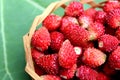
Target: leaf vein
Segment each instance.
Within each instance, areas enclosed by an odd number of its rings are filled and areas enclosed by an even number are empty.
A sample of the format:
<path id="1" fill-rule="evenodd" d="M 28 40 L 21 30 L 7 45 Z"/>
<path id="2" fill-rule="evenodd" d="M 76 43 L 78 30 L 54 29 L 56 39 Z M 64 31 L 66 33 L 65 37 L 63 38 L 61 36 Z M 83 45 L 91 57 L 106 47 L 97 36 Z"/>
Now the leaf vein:
<path id="1" fill-rule="evenodd" d="M 13 79 L 9 70 L 8 65 L 8 61 L 7 63 L 8 59 L 7 61 L 7 54 L 6 43 L 5 39 L 6 41 L 5 33 L 5 29 L 4 16 L 4 4 L 3 0 L 1 0 L 1 33 L 2 37 L 3 49 L 3 53 L 4 59 L 5 69 L 6 73 L 5 76 L 8 75 L 10 79 L 10 80 L 14 80 Z M 3 78 L 4 78 L 4 77 L 3 76 Z"/>
<path id="2" fill-rule="evenodd" d="M 26 0 L 26 1 L 35 7 L 42 11 L 46 10 L 45 9 L 45 8 L 35 2 L 36 1 L 30 0 Z"/>

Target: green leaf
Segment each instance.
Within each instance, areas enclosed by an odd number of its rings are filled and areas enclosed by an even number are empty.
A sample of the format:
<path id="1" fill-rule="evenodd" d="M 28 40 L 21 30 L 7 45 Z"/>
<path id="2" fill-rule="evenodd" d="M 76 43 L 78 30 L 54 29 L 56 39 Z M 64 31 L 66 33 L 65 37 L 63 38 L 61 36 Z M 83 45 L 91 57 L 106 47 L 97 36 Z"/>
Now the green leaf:
<path id="1" fill-rule="evenodd" d="M 27 73 L 26 73 L 24 69 L 26 64 L 25 61 L 25 54 L 24 50 L 22 37 L 28 32 L 33 21 L 35 17 L 43 12 L 48 5 L 52 2 L 56 1 L 58 0 L 0 0 L 0 80 L 31 80 L 31 79 Z M 60 15 L 63 15 L 63 10 L 64 9 L 60 8 L 58 10 L 53 13 Z"/>
<path id="2" fill-rule="evenodd" d="M 0 0 L 0 80 L 31 80 L 31 79 L 27 73 L 26 73 L 24 69 L 26 64 L 25 61 L 25 54 L 23 45 L 23 41 L 22 39 L 23 35 L 27 33 L 28 32 L 31 25 L 35 17 L 36 16 L 42 13 L 47 6 L 48 5 L 49 5 L 52 1 L 44 3 L 44 4 L 48 4 L 47 5 L 43 5 L 43 3 L 41 3 L 39 4 L 33 0 Z M 44 1 L 46 0 L 42 0 Z"/>

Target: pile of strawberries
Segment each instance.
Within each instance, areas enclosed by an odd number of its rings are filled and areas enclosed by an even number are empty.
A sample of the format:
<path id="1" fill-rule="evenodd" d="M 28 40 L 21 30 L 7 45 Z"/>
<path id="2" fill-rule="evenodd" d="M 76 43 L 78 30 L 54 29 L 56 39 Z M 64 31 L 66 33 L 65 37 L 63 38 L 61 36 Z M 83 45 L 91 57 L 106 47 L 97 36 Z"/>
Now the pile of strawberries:
<path id="1" fill-rule="evenodd" d="M 120 48 L 119 44 L 120 36 L 120 5 L 119 1 L 108 1 L 102 6 L 104 7 L 98 10 L 93 8 L 90 8 L 86 10 L 85 10 L 83 6 L 84 5 L 79 2 L 75 1 L 73 1 L 66 7 L 64 12 L 64 16 L 61 17 L 57 15 L 53 14 L 48 15 L 42 23 L 42 27 L 41 27 L 35 31 L 32 37 L 31 42 L 31 51 L 32 57 L 34 61 L 35 71 L 41 78 L 43 80 L 120 80 Z"/>

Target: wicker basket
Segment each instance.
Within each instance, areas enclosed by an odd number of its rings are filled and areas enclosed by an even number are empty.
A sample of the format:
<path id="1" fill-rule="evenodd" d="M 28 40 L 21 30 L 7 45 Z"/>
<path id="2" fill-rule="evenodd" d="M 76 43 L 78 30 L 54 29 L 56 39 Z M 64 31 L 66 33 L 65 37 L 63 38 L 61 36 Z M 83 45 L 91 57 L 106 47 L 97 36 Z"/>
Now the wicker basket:
<path id="1" fill-rule="evenodd" d="M 31 38 L 38 25 L 41 24 L 41 23 L 47 16 L 53 12 L 58 8 L 60 7 L 65 8 L 66 7 L 65 3 L 69 1 L 73 1 L 71 0 L 62 0 L 58 1 L 51 3 L 41 15 L 36 16 L 31 27 L 30 26 L 30 31 L 25 35 L 23 37 L 24 46 L 26 59 L 26 65 L 25 70 L 32 78 L 33 79 L 37 80 L 41 80 L 41 77 L 37 74 L 35 73 L 34 66 L 31 54 L 31 44 L 30 46 L 31 42 Z M 97 7 L 101 8 L 103 3 L 106 3 L 104 2 L 97 4 L 93 1 L 95 0 L 81 0 L 79 1 L 83 4 L 87 4 L 91 5 L 92 8 L 96 8 Z"/>

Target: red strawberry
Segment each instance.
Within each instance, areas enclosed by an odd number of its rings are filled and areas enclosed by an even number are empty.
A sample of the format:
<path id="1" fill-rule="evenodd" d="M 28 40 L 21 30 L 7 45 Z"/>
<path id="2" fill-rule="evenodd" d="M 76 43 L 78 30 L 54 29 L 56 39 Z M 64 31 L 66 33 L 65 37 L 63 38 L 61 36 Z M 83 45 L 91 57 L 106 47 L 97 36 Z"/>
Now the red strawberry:
<path id="1" fill-rule="evenodd" d="M 65 40 L 62 45 L 60 49 L 58 55 L 60 67 L 61 66 L 64 68 L 70 68 L 76 63 L 77 57 L 76 53 L 75 53 L 74 49 L 69 40 Z"/>
<path id="2" fill-rule="evenodd" d="M 83 63 L 84 63 L 89 66 L 95 68 L 102 65 L 106 60 L 106 54 L 105 54 L 98 49 L 94 48 L 88 48 L 84 51 L 82 59 Z"/>
<path id="3" fill-rule="evenodd" d="M 106 17 L 107 24 L 112 28 L 116 29 L 116 28 L 120 26 L 120 8 L 118 9 L 111 10 L 110 13 L 109 11 Z"/>
<path id="4" fill-rule="evenodd" d="M 80 66 L 77 70 L 76 75 L 80 80 L 97 80 L 98 72 L 87 66 L 82 66 L 84 65 Z"/>
<path id="5" fill-rule="evenodd" d="M 97 79 L 98 80 L 110 80 L 110 78 L 103 73 L 99 73 Z"/>
<path id="6" fill-rule="evenodd" d="M 94 19 L 96 11 L 94 8 L 88 8 L 88 9 L 84 11 L 84 14 L 89 16 L 93 19 Z"/>
<path id="7" fill-rule="evenodd" d="M 105 4 L 103 8 L 104 11 L 107 12 L 108 12 L 117 8 L 120 8 L 120 5 L 118 1 L 116 0 L 110 0 L 106 3 Z"/>
<path id="8" fill-rule="evenodd" d="M 60 48 L 64 40 L 64 35 L 62 33 L 55 31 L 50 33 L 51 41 L 51 46 L 50 44 L 51 49 L 55 51 L 59 51 Z"/>
<path id="9" fill-rule="evenodd" d="M 49 15 L 45 18 L 43 22 L 43 26 L 45 26 L 49 31 L 53 31 L 59 28 L 61 23 L 61 19 L 63 19 L 61 17 L 57 15 L 52 14 L 50 15 Z"/>
<path id="10" fill-rule="evenodd" d="M 35 71 L 35 72 L 40 76 L 44 74 L 45 73 L 43 69 L 42 69 L 36 64 L 34 65 Z"/>
<path id="11" fill-rule="evenodd" d="M 50 38 L 50 34 L 46 28 L 44 27 L 39 28 L 37 31 L 36 30 L 32 37 L 31 42 L 32 46 L 33 46 L 38 49 L 38 50 L 43 51 L 47 50 L 49 45 L 50 45 L 51 39 Z"/>
<path id="12" fill-rule="evenodd" d="M 66 16 L 62 18 L 62 22 L 60 30 L 65 30 L 63 29 L 71 24 L 79 25 L 77 24 L 79 24 L 76 18 L 74 17 Z"/>
<path id="13" fill-rule="evenodd" d="M 114 50 L 110 55 L 108 61 L 109 59 L 109 63 L 111 67 L 117 70 L 120 70 L 120 46 L 118 46 L 117 49 Z"/>
<path id="14" fill-rule="evenodd" d="M 40 75 L 40 80 L 61 80 L 61 78 L 57 76 L 53 75 L 42 75 L 41 77 Z"/>
<path id="15" fill-rule="evenodd" d="M 83 11 L 83 6 L 80 2 L 74 1 L 70 3 L 65 9 L 65 15 L 70 16 L 74 16 L 75 17 L 79 16 L 83 13 L 84 9 Z"/>
<path id="16" fill-rule="evenodd" d="M 87 15 L 81 15 L 78 19 L 80 26 L 84 28 L 88 28 L 89 27 L 92 22 L 93 24 L 93 20 L 92 17 L 91 17 Z"/>
<path id="17" fill-rule="evenodd" d="M 64 78 L 65 79 L 69 79 L 73 78 L 74 75 L 77 68 L 77 65 L 75 64 L 74 63 L 73 67 L 72 67 L 69 69 L 61 69 L 60 72 L 60 77 Z"/>
<path id="18" fill-rule="evenodd" d="M 40 66 L 42 68 L 49 74 L 54 74 L 54 75 L 58 74 L 58 67 L 59 69 L 58 60 L 58 55 L 56 54 L 50 54 L 52 55 L 48 54 L 50 55 L 44 55 L 44 56 L 39 58 L 36 62 L 36 64 Z"/>
<path id="19" fill-rule="evenodd" d="M 115 33 L 116 37 L 120 40 L 120 26 L 116 31 Z"/>
<path id="20" fill-rule="evenodd" d="M 70 24 L 70 25 L 66 27 L 61 31 L 67 39 L 69 39 L 72 44 L 76 46 L 81 46 L 82 47 L 87 44 L 87 42 L 89 38 L 89 32 L 85 29 L 79 26 L 74 24 Z"/>
<path id="21" fill-rule="evenodd" d="M 74 49 L 75 52 L 78 57 L 82 55 L 82 48 L 77 46 L 75 46 Z"/>
<path id="22" fill-rule="evenodd" d="M 106 12 L 102 11 L 96 11 L 94 19 L 95 21 L 103 24 L 105 23 Z"/>
<path id="23" fill-rule="evenodd" d="M 45 55 L 44 54 L 44 53 L 41 52 L 34 48 L 31 48 L 31 51 L 32 57 L 35 61 L 36 60 Z"/>
<path id="24" fill-rule="evenodd" d="M 90 32 L 89 40 L 94 40 L 98 39 L 101 35 L 103 35 L 105 31 L 104 27 L 101 23 L 95 22 L 91 24 L 88 28 L 89 34 Z"/>
<path id="25" fill-rule="evenodd" d="M 102 35 L 98 40 L 98 45 L 101 50 L 108 52 L 110 52 L 117 48 L 118 44 L 119 44 L 119 40 L 114 36 L 106 34 L 104 35 Z"/>

